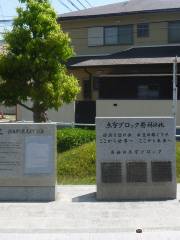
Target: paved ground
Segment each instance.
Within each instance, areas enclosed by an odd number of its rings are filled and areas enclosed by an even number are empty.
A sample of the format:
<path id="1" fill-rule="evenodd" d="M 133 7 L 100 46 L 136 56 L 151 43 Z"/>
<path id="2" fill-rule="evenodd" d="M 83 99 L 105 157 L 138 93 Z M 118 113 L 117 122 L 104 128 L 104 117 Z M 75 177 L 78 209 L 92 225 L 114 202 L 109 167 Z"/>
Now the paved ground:
<path id="1" fill-rule="evenodd" d="M 44 203 L 0 203 L 0 240 L 18 239 L 49 240 L 107 240 L 111 239 L 115 240 L 154 239 L 163 239 L 168 240 L 173 239 L 180 239 L 180 185 L 178 185 L 178 196 L 176 200 L 166 201 L 132 202 L 97 202 L 95 198 L 95 186 L 58 186 L 58 194 L 56 202 Z M 135 233 L 138 228 L 142 229 L 143 233 Z"/>

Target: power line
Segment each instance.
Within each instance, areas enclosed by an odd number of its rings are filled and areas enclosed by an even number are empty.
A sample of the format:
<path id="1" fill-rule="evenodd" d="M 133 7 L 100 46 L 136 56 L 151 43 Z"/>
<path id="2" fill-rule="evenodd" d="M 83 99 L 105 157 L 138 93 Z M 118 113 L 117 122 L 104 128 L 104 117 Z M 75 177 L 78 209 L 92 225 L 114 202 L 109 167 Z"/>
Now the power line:
<path id="1" fill-rule="evenodd" d="M 0 2 L 0 6 L 1 18 L 0 23 L 4 25 L 1 25 L 0 28 L 0 35 L 1 33 L 0 39 L 2 39 L 4 35 L 5 32 L 9 30 L 10 30 L 11 26 L 11 21 L 10 20 L 6 20 L 4 14 L 3 7 L 2 9 L 2 5 Z M 8 22 L 8 26 L 7 24 Z"/>
<path id="2" fill-rule="evenodd" d="M 8 23 L 13 22 L 13 20 L 5 19 L 7 20 L 1 19 L 0 18 L 0 23 Z"/>
<path id="3" fill-rule="evenodd" d="M 71 1 L 72 0 L 67 0 L 76 10 L 80 10 L 80 8 L 78 7 L 76 7 L 78 6 Z"/>
<path id="4" fill-rule="evenodd" d="M 83 0 L 91 7 L 93 7 L 89 2 L 88 0 Z"/>
<path id="5" fill-rule="evenodd" d="M 79 4 L 85 9 L 86 9 L 86 6 L 79 0 L 75 0 L 78 1 Z"/>
<path id="6" fill-rule="evenodd" d="M 67 9 L 70 11 L 72 11 L 72 9 L 61 0 L 58 0 L 60 4 L 61 4 Z"/>
<path id="7" fill-rule="evenodd" d="M 17 15 L 15 16 L 5 15 L 3 17 L 8 19 L 1 19 L 0 21 L 13 21 L 13 18 L 17 17 Z"/>
<path id="8" fill-rule="evenodd" d="M 81 35 L 77 33 L 78 29 L 80 31 L 83 29 L 87 29 L 93 27 L 106 27 L 104 26 L 99 26 L 95 25 L 97 26 L 91 26 L 75 28 L 69 28 L 69 30 L 77 30 L 75 33 L 77 37 L 73 37 L 72 35 L 72 41 L 75 40 L 87 40 L 88 38 L 88 36 L 82 36 L 81 38 Z M 144 44 L 144 43 L 147 44 L 156 43 L 159 41 L 155 40 L 146 40 L 143 38 L 139 38 L 139 43 Z M 156 26 L 156 28 L 152 30 L 157 34 L 158 34 L 160 29 L 165 30 L 163 29 L 167 30 L 170 28 L 166 27 L 160 27 Z M 153 24 L 158 23 L 166 23 L 169 21 L 161 21 L 157 22 L 148 22 Z M 102 38 L 103 37 L 98 36 L 93 36 L 89 38 L 92 39 L 98 39 Z M 137 29 L 135 29 L 131 31 L 131 34 L 137 34 Z M 107 37 L 113 37 L 118 36 L 115 34 L 108 34 Z M 178 30 L 179 33 L 180 27 L 174 27 L 171 29 Z M 120 45 L 124 45 L 120 43 L 115 43 L 117 44 L 112 44 L 113 46 Z M 126 33 L 122 35 L 130 36 L 130 34 Z M 128 45 L 134 45 L 134 42 L 132 41 L 133 42 Z M 103 45 L 108 46 L 108 44 L 104 44 L 104 41 L 103 44 Z M 64 29 L 65 32 L 68 29 Z M 3 32 L 0 32 L 0 34 L 3 34 Z M 104 36 L 103 38 L 103 42 L 104 40 Z M 179 21 L 180 21 L 180 20 L 176 20 Z M 120 26 L 122 25 L 117 25 Z M 3 19 L 2 21 L 4 21 Z M 0 26 L 1 28 L 1 24 Z M 180 44 L 180 41 L 179 42 Z"/>

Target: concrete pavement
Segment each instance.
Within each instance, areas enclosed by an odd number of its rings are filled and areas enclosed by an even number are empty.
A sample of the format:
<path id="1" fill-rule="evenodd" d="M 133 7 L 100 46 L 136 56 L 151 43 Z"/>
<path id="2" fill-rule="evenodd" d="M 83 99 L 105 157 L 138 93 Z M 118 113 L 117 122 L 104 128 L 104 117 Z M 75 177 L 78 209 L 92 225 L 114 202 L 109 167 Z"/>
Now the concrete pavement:
<path id="1" fill-rule="evenodd" d="M 0 239 L 3 240 L 53 240 L 172 240 L 179 240 L 180 238 L 180 233 L 178 232 L 168 232 L 158 233 L 150 232 L 144 233 L 140 235 L 133 233 L 126 233 L 122 232 L 122 233 L 75 233 L 49 233 L 45 234 L 29 233 L 23 234 L 25 233 L 17 234 L 0 234 Z"/>
<path id="2" fill-rule="evenodd" d="M 7 240 L 11 239 L 16 240 L 26 239 L 51 240 L 59 239 L 66 240 L 90 240 L 129 239 L 143 239 L 147 240 L 152 239 L 180 239 L 180 185 L 178 185 L 178 195 L 176 200 L 139 202 L 97 202 L 95 196 L 96 186 L 57 186 L 58 193 L 56 202 L 42 203 L 0 203 L 0 240 Z M 143 233 L 135 233 L 138 228 L 142 229 Z"/>

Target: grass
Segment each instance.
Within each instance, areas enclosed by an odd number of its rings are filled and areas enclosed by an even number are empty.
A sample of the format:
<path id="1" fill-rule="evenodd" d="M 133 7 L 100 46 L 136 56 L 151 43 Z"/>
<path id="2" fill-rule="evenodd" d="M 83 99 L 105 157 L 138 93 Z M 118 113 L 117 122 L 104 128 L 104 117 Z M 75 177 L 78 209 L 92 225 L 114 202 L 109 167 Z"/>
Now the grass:
<path id="1" fill-rule="evenodd" d="M 89 143 L 87 143 L 81 146 L 67 151 L 63 153 L 59 153 L 58 155 L 57 168 L 58 174 L 58 183 L 61 184 L 94 184 L 96 183 L 95 170 L 95 158 L 96 160 L 95 151 L 95 141 Z M 176 146 L 177 173 L 177 181 L 180 182 L 180 142 L 178 142 Z"/>
<path id="2" fill-rule="evenodd" d="M 86 143 L 88 143 L 95 140 L 96 136 L 95 130 L 90 130 L 78 128 L 65 128 L 63 129 L 59 129 L 57 132 L 57 149 L 60 154 L 61 151 L 61 153 L 80 146 Z"/>
<path id="3" fill-rule="evenodd" d="M 58 154 L 57 165 L 57 169 L 58 183 L 63 184 L 95 184 L 96 180 L 95 179 L 95 158 L 96 160 L 95 151 L 95 141 L 92 142 L 88 143 L 87 143 L 62 153 Z"/>

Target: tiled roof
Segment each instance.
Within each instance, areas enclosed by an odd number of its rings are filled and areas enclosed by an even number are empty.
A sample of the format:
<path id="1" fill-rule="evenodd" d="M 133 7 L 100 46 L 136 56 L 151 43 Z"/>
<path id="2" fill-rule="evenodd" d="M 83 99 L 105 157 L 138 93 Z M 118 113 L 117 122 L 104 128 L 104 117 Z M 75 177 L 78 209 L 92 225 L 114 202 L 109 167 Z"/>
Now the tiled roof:
<path id="1" fill-rule="evenodd" d="M 68 65 L 69 68 L 87 67 L 104 66 L 124 65 L 143 64 L 163 64 L 172 63 L 174 58 L 174 57 L 178 56 L 178 61 L 180 61 L 180 45 L 176 46 L 171 46 L 149 47 L 136 47 L 125 51 L 107 55 L 105 56 L 99 56 L 74 57 L 69 60 Z"/>
<path id="2" fill-rule="evenodd" d="M 168 64 L 172 63 L 174 58 L 134 58 L 132 59 L 112 59 L 94 60 L 89 60 L 82 63 L 78 63 L 73 66 L 74 67 L 89 67 L 106 66 L 124 65 L 147 64 Z M 180 59 L 179 57 L 178 62 Z"/>
<path id="3" fill-rule="evenodd" d="M 88 18 L 97 16 L 112 15 L 123 15 L 136 13 L 155 12 L 159 11 L 157 12 L 165 11 L 163 12 L 172 11 L 180 11 L 180 0 L 130 0 L 128 1 L 96 7 L 93 7 L 88 9 L 77 11 L 67 13 L 63 14 L 59 17 L 60 20 L 64 20 L 80 18 Z"/>

